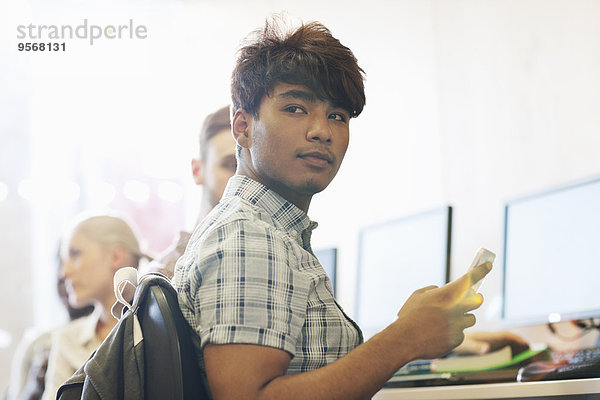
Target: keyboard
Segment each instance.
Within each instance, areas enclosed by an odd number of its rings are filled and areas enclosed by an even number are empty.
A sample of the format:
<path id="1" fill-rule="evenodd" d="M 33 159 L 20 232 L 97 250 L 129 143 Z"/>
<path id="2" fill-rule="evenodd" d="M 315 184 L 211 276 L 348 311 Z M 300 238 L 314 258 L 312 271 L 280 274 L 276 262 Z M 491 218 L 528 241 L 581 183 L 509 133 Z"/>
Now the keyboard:
<path id="1" fill-rule="evenodd" d="M 517 380 L 523 382 L 527 381 L 550 380 L 575 379 L 600 377 L 600 347 L 594 347 L 573 351 L 557 352 L 555 351 L 551 352 L 549 361 L 539 361 L 533 362 L 521 368 L 518 373 Z"/>

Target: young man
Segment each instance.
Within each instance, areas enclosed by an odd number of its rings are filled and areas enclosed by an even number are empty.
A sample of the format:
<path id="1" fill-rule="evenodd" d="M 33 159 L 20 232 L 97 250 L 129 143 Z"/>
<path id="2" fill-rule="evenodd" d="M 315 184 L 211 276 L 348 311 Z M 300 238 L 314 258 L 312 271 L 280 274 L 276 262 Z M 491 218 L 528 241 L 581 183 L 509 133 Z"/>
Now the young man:
<path id="1" fill-rule="evenodd" d="M 218 204 L 230 177 L 235 174 L 237 164 L 235 152 L 236 144 L 231 134 L 230 111 L 229 106 L 225 106 L 205 117 L 199 136 L 199 158 L 193 158 L 191 162 L 193 178 L 197 184 L 203 187 L 200 207 L 197 219 L 197 224 Z M 175 246 L 165 251 L 164 255 L 158 257 L 158 261 L 154 261 L 147 266 L 146 271 L 158 271 L 171 278 L 173 277 L 175 264 L 184 251 L 190 238 L 191 234 L 181 230 Z"/>
<path id="2" fill-rule="evenodd" d="M 280 33 L 273 24 L 268 23 L 254 40 L 241 49 L 232 77 L 233 118 L 232 129 L 237 145 L 238 166 L 226 189 L 221 202 L 196 229 L 186 252 L 178 262 L 174 281 L 183 314 L 197 334 L 196 343 L 200 362 L 214 399 L 368 399 L 404 364 L 415 359 L 436 357 L 446 354 L 462 342 L 464 329 L 476 323 L 471 312 L 482 304 L 482 296 L 470 290 L 470 285 L 490 272 L 491 264 L 485 264 L 442 288 L 428 287 L 416 291 L 402 307 L 395 322 L 365 343 L 359 328 L 346 315 L 334 299 L 330 282 L 311 249 L 310 236 L 316 225 L 307 215 L 312 196 L 326 188 L 338 171 L 348 146 L 350 118 L 358 116 L 365 103 L 362 72 L 352 52 L 331 35 L 328 29 L 317 23 L 306 24 L 290 33 Z"/>

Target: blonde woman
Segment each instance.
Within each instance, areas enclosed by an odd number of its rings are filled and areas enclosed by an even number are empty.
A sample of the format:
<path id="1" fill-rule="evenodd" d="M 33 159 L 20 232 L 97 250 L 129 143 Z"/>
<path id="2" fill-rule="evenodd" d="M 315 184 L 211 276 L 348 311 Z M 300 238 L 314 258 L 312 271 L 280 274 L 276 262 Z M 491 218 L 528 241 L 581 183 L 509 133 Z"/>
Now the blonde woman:
<path id="1" fill-rule="evenodd" d="M 70 304 L 77 306 L 94 303 L 94 311 L 90 315 L 73 321 L 53 333 L 52 342 L 45 382 L 45 389 L 42 399 L 55 399 L 58 388 L 66 380 L 85 362 L 106 337 L 118 321 L 111 315 L 111 307 L 116 301 L 113 289 L 113 275 L 118 269 L 127 266 L 138 267 L 141 258 L 146 257 L 141 251 L 139 241 L 130 225 L 121 218 L 107 215 L 99 215 L 79 218 L 63 242 L 64 246 L 61 251 L 63 262 L 61 272 L 64 277 Z"/>

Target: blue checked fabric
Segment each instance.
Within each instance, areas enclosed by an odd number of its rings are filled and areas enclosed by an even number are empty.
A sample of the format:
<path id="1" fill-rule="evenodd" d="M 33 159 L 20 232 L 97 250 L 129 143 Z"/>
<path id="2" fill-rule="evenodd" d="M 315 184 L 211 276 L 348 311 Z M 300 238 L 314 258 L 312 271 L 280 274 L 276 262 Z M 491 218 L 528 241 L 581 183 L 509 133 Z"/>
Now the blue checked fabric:
<path id="1" fill-rule="evenodd" d="M 183 256 L 178 261 L 174 280 L 182 313 L 197 334 L 196 343 L 200 365 L 204 368 L 201 349 L 207 344 L 251 344 L 274 347 L 289 352 L 293 356 L 287 373 L 292 374 L 320 368 L 343 356 L 362 342 L 362 333 L 356 324 L 349 319 L 334 299 L 331 282 L 310 247 L 311 232 L 317 225 L 301 210 L 261 184 L 245 176 L 235 175 L 230 180 L 220 203 L 196 229 Z"/>

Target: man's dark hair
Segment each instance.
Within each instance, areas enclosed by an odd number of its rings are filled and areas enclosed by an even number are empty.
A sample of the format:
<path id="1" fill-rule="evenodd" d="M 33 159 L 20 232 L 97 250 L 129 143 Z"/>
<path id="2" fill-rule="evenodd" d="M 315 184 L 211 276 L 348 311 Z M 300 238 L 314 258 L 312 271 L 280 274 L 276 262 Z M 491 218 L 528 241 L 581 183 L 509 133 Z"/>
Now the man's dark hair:
<path id="1" fill-rule="evenodd" d="M 365 104 L 364 83 L 364 71 L 357 65 L 357 61 L 351 50 L 340 43 L 325 26 L 317 22 L 303 24 L 293 31 L 283 32 L 276 20 L 267 21 L 264 28 L 253 32 L 249 41 L 240 49 L 235 68 L 232 74 L 231 85 L 233 108 L 234 113 L 241 108 L 252 114 L 254 118 L 258 118 L 258 110 L 263 97 L 269 94 L 277 83 L 297 84 L 307 86 L 322 100 L 327 100 L 349 112 L 350 117 L 355 117 L 360 114 Z"/>
<path id="2" fill-rule="evenodd" d="M 206 159 L 208 143 L 212 137 L 224 130 L 231 130 L 230 113 L 230 106 L 224 106 L 213 113 L 208 115 L 205 119 L 199 135 L 200 153 L 200 158 L 205 161 Z"/>

